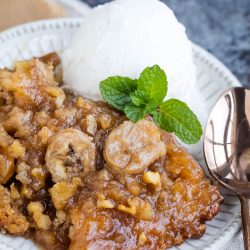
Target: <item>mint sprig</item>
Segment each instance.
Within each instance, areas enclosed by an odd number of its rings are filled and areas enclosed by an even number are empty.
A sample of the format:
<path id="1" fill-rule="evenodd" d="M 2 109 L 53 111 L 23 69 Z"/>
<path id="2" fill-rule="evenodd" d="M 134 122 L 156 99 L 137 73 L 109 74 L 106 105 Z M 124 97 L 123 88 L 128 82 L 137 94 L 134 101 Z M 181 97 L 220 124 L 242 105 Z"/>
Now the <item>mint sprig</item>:
<path id="1" fill-rule="evenodd" d="M 160 105 L 160 112 L 154 113 L 154 119 L 159 126 L 163 129 L 169 132 L 173 132 L 184 142 L 190 144 L 197 141 L 201 137 L 202 133 L 202 129 L 200 123 L 195 115 L 188 107 L 185 103 L 179 100 L 175 99 L 169 99 Z"/>
<path id="2" fill-rule="evenodd" d="M 144 93 L 148 103 L 154 103 L 158 105 L 160 105 L 165 97 L 167 93 L 167 78 L 165 73 L 158 65 L 154 65 L 154 66 L 145 68 L 137 81 L 138 89 L 141 93 Z"/>
<path id="3" fill-rule="evenodd" d="M 144 118 L 146 114 L 146 109 L 142 106 L 143 107 L 139 107 L 133 104 L 129 104 L 131 105 L 127 105 L 124 110 L 125 113 L 127 118 L 134 122 L 136 122 Z"/>
<path id="4" fill-rule="evenodd" d="M 131 102 L 130 94 L 134 92 L 137 88 L 137 84 L 136 80 L 133 80 L 127 77 L 115 76 L 113 77 L 109 77 L 106 79 L 100 82 L 100 90 L 103 97 L 106 101 L 109 104 L 119 110 L 124 111 L 125 107 L 132 103 Z"/>
<path id="5" fill-rule="evenodd" d="M 188 144 L 193 144 L 198 142 L 202 134 L 202 128 L 200 123 L 195 115 L 184 102 L 182 102 L 176 99 L 170 99 L 164 102 L 163 101 L 167 93 L 168 84 L 166 74 L 158 65 L 154 65 L 143 70 L 143 71 L 140 75 L 139 79 L 135 80 L 125 77 L 118 76 L 110 77 L 100 83 L 100 90 L 103 97 L 109 104 L 117 109 L 122 111 L 125 113 L 127 118 L 134 122 L 136 122 L 142 119 L 147 115 L 152 115 L 155 122 L 164 130 L 168 132 L 174 132 L 179 139 Z"/>

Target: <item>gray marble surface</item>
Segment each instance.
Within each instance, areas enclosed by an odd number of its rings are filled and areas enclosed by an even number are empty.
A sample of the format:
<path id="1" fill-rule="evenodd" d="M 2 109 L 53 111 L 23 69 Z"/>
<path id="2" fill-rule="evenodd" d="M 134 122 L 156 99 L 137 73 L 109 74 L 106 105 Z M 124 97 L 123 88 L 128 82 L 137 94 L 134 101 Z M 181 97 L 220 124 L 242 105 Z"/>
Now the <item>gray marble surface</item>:
<path id="1" fill-rule="evenodd" d="M 175 13 L 179 21 L 181 21 L 186 27 L 188 35 L 192 41 L 202 46 L 219 58 L 237 77 L 241 81 L 243 85 L 250 87 L 250 0 L 163 0 Z M 111 1 L 109 0 L 82 0 L 83 2 L 88 3 L 91 7 Z"/>

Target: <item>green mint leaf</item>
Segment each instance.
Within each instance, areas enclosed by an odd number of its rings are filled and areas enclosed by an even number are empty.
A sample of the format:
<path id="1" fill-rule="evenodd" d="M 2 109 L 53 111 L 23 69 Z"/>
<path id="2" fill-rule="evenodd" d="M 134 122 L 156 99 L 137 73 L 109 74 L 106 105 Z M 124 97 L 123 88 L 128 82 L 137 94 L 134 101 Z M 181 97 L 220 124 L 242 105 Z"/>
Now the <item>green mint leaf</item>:
<path id="1" fill-rule="evenodd" d="M 148 102 L 146 98 L 147 98 L 145 92 L 138 90 L 134 91 L 136 92 L 131 93 L 130 97 L 133 104 L 141 108 L 142 110 L 144 107 L 144 115 L 154 114 L 152 113 L 157 110 L 158 105 L 153 102 Z"/>
<path id="2" fill-rule="evenodd" d="M 193 144 L 198 142 L 202 134 L 202 127 L 194 113 L 193 113 L 185 103 L 180 101 L 176 99 L 170 99 L 160 105 L 160 112 L 154 114 L 154 119 L 157 124 L 163 129 L 169 132 L 174 132 L 178 138 L 184 142 L 184 143 L 189 144 Z"/>
<path id="3" fill-rule="evenodd" d="M 162 114 L 158 111 L 154 111 L 156 112 L 152 112 L 154 113 L 152 114 L 154 122 L 161 128 L 166 131 L 168 132 L 172 132 L 170 131 L 169 131 L 163 128 L 163 126 L 160 121 L 161 121 Z"/>
<path id="4" fill-rule="evenodd" d="M 133 80 L 127 77 L 115 76 L 114 77 L 110 77 L 100 82 L 100 90 L 104 100 L 112 106 L 119 110 L 123 111 L 127 105 L 131 104 L 131 101 L 130 94 L 136 90 L 137 86 L 136 80 Z"/>
<path id="5" fill-rule="evenodd" d="M 134 122 L 136 122 L 144 118 L 145 114 L 145 107 L 139 107 L 133 104 L 129 104 L 131 105 L 126 106 L 124 111 L 126 115 L 126 117 L 130 120 Z"/>
<path id="6" fill-rule="evenodd" d="M 152 114 L 157 111 L 158 105 L 154 103 L 148 103 L 145 107 L 145 115 Z"/>
<path id="7" fill-rule="evenodd" d="M 130 94 L 131 100 L 133 103 L 134 104 L 137 106 L 139 106 L 144 105 L 148 103 L 148 98 L 147 94 L 143 91 L 138 90 L 134 90 L 136 91 Z"/>
<path id="8" fill-rule="evenodd" d="M 154 103 L 158 105 L 160 105 L 163 101 L 167 93 L 167 78 L 165 72 L 157 65 L 155 65 L 151 67 L 148 67 L 145 69 L 143 71 L 140 75 L 140 77 L 137 81 L 138 86 L 138 90 L 145 93 L 144 96 L 143 100 L 144 100 L 146 95 L 147 102 L 150 103 Z"/>

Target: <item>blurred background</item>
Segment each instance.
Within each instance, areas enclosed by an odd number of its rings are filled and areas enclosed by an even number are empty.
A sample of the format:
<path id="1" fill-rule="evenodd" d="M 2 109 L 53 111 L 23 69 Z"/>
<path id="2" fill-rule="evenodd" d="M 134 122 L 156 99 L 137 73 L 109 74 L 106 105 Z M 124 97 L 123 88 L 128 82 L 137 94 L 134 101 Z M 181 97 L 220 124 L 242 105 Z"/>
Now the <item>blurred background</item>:
<path id="1" fill-rule="evenodd" d="M 194 42 L 200 45 L 212 53 L 228 66 L 230 70 L 234 73 L 244 86 L 250 87 L 250 0 L 161 0 L 165 3 L 173 10 L 178 19 L 185 25 L 189 38 Z M 42 19 L 70 16 L 76 16 L 84 15 L 88 10 L 82 3 L 88 4 L 91 7 L 111 1 L 112 0 L 0 0 L 0 31 L 14 26 L 21 23 Z M 74 10 L 70 8 L 74 5 Z"/>

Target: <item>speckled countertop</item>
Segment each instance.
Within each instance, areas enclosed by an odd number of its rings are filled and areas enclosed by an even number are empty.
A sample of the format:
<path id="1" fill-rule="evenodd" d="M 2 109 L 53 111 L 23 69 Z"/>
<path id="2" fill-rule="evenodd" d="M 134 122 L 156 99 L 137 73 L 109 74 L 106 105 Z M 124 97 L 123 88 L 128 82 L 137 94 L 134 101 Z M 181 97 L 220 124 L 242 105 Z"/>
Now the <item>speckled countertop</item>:
<path id="1" fill-rule="evenodd" d="M 186 27 L 189 38 L 194 42 L 205 48 L 213 54 L 229 67 L 229 68 L 237 77 L 241 81 L 243 85 L 250 87 L 250 0 L 163 0 L 167 5 L 173 9 L 179 21 L 181 21 Z M 83 2 L 87 3 L 92 7 L 109 1 L 111 0 L 82 0 Z"/>

